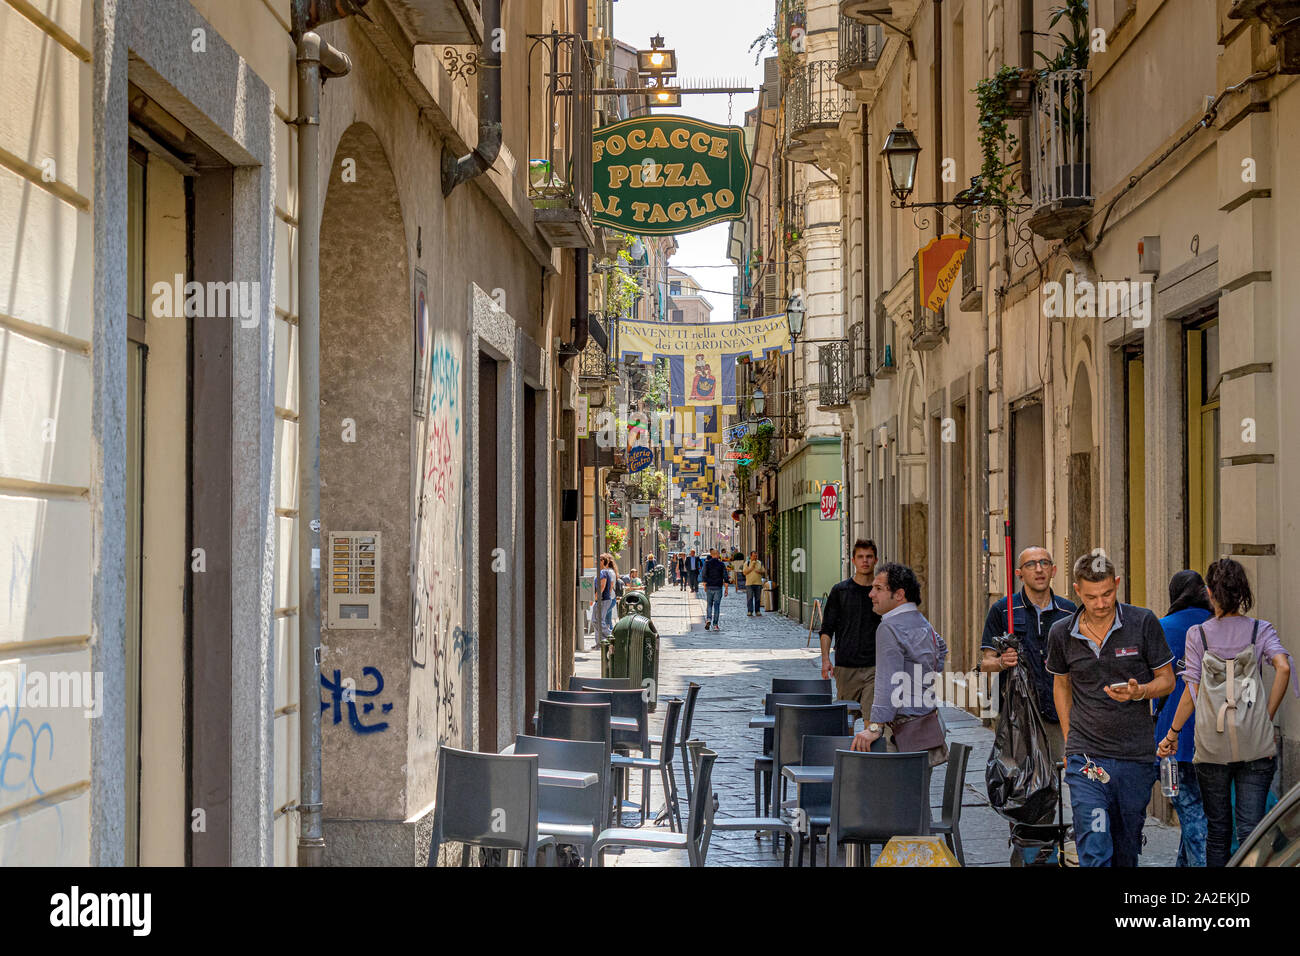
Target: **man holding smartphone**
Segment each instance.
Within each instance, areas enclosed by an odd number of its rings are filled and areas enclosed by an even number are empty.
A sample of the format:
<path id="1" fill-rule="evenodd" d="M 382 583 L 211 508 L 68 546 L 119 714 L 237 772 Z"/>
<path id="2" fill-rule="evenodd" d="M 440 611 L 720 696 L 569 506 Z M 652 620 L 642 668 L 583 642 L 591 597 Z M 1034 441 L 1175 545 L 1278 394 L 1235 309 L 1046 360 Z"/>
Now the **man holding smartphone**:
<path id="1" fill-rule="evenodd" d="M 1119 579 L 1111 562 L 1100 549 L 1081 556 L 1073 565 L 1073 584 L 1082 606 L 1069 618 L 1055 622 L 1049 633 L 1046 670 L 1054 676 L 1054 700 L 1065 740 L 1066 781 L 1069 785 L 1075 836 L 1080 866 L 1137 866 L 1147 806 L 1157 772 L 1149 700 L 1169 694 L 1175 685 L 1171 653 L 1158 618 L 1150 610 L 1117 602 Z"/>

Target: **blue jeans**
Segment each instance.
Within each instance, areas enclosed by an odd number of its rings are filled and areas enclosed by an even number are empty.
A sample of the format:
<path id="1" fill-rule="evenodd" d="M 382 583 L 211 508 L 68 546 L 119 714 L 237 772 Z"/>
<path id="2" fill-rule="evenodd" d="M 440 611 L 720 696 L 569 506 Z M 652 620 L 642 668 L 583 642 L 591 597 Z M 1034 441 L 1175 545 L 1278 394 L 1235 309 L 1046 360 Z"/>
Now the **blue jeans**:
<path id="1" fill-rule="evenodd" d="M 610 599 L 601 602 L 600 624 L 602 635 L 606 637 L 612 635 L 613 623 L 613 617 L 617 601 Z"/>
<path id="2" fill-rule="evenodd" d="M 1069 787 L 1076 846 L 1081 867 L 1136 867 L 1141 847 L 1141 836 L 1152 787 L 1158 775 L 1157 765 L 1152 761 L 1135 761 L 1093 757 L 1093 761 L 1111 776 L 1106 784 L 1084 777 L 1081 771 L 1085 763 L 1083 755 L 1067 755 L 1065 780 Z"/>
<path id="3" fill-rule="evenodd" d="M 1175 866 L 1180 867 L 1206 867 L 1206 855 L 1207 823 L 1202 801 L 1201 792 L 1194 764 L 1190 762 L 1178 762 L 1179 792 L 1171 801 L 1180 821 L 1181 835 L 1180 847 Z"/>
<path id="4" fill-rule="evenodd" d="M 719 620 L 723 591 L 722 587 L 706 586 L 706 621 L 710 621 L 716 627 Z"/>
<path id="5" fill-rule="evenodd" d="M 1228 861 L 1233 838 L 1232 790 L 1235 784 L 1235 818 L 1238 841 L 1244 841 L 1263 817 L 1277 758 L 1267 757 L 1252 761 L 1223 764 L 1200 763 L 1195 765 L 1206 822 L 1206 865 L 1210 867 L 1224 867 Z"/>
<path id="6" fill-rule="evenodd" d="M 746 585 L 747 609 L 748 613 L 761 613 L 761 600 L 762 584 L 756 585 Z"/>

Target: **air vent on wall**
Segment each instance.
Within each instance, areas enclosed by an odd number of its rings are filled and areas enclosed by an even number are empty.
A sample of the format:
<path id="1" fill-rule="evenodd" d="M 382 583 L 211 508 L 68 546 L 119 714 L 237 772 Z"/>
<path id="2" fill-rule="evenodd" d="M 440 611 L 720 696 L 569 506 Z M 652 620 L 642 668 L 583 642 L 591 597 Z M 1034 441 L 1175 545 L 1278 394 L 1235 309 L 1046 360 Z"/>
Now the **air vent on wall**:
<path id="1" fill-rule="evenodd" d="M 328 590 L 327 627 L 339 629 L 376 629 L 380 627 L 380 607 L 381 577 L 380 570 L 381 536 L 378 532 L 359 531 L 355 532 L 330 532 L 329 537 L 329 552 L 330 568 L 326 586 Z"/>

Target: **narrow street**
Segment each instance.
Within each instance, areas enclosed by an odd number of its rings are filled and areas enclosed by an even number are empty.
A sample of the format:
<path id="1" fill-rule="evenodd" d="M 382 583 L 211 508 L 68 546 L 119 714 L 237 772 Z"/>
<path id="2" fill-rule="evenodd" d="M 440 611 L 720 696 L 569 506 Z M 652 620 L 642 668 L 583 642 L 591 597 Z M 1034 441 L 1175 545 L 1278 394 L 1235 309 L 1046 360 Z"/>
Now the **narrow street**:
<path id="1" fill-rule="evenodd" d="M 775 612 L 751 619 L 745 616 L 743 597 L 732 593 L 724 597 L 720 632 L 704 631 L 704 589 L 697 598 L 671 584 L 651 596 L 652 618 L 661 637 L 659 697 L 684 696 L 691 680 L 701 684 L 691 733 L 718 753 L 713 782 L 721 816 L 753 816 L 753 759 L 761 751 L 762 733 L 747 726 L 749 718 L 762 710 L 762 699 L 774 678 L 819 677 L 816 633 L 809 647 L 807 630 Z M 943 708 L 949 743 L 963 742 L 974 747 L 966 775 L 961 831 L 967 866 L 1008 866 L 1008 824 L 988 806 L 983 768 L 995 735 L 974 716 L 954 708 Z M 716 833 L 710 843 L 708 866 L 782 866 L 782 854 L 769 837 L 757 841 L 750 832 Z M 1141 865 L 1171 866 L 1178 852 L 1179 831 L 1148 816 Z M 605 866 L 687 866 L 684 851 L 636 849 L 607 855 Z M 599 677 L 600 664 L 589 635 L 575 658 L 575 674 Z M 931 793 L 932 812 L 937 816 L 942 797 L 943 769 L 934 774 Z M 662 735 L 663 705 L 651 718 L 651 739 Z M 663 802 L 657 778 L 652 778 L 652 806 L 657 809 Z M 634 775 L 630 800 L 639 803 L 640 777 Z M 634 824 L 636 813 L 629 813 L 624 822 Z"/>

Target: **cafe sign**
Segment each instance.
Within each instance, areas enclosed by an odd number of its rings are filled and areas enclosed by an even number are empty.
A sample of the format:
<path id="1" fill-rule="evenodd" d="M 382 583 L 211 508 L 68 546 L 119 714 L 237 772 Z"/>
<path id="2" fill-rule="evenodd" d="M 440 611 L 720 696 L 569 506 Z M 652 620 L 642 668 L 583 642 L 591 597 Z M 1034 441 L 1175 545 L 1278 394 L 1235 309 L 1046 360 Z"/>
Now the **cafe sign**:
<path id="1" fill-rule="evenodd" d="M 935 312 L 941 310 L 960 272 L 962 262 L 970 243 L 969 239 L 956 234 L 946 234 L 932 240 L 915 255 L 915 268 L 920 302 L 928 309 Z"/>
<path id="2" fill-rule="evenodd" d="M 593 222 L 635 235 L 663 235 L 689 232 L 724 220 L 743 219 L 751 170 L 741 127 L 717 125 L 689 117 L 667 115 L 632 118 L 597 129 L 593 135 Z"/>

